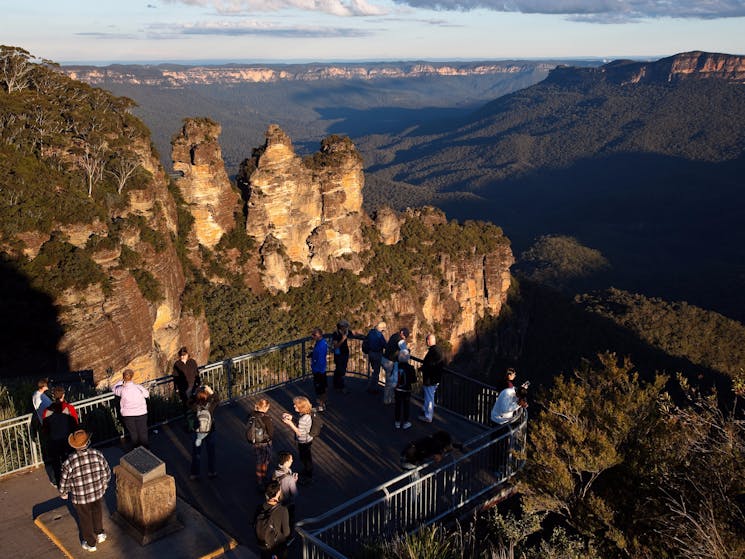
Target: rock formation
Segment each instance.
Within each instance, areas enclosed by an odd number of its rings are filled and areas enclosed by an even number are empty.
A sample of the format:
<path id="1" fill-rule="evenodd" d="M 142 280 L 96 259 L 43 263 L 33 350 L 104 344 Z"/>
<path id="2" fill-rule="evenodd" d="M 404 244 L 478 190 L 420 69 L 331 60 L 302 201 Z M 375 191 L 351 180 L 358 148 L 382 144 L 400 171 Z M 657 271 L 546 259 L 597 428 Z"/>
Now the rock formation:
<path id="1" fill-rule="evenodd" d="M 218 140 L 221 130 L 220 125 L 208 119 L 187 119 L 181 131 L 173 140 L 173 163 L 174 171 L 183 175 L 175 181 L 194 218 L 193 231 L 199 244 L 211 249 L 219 242 L 222 236 L 234 227 L 234 214 L 239 208 L 239 195 L 232 187 L 224 166 Z"/>
<path id="2" fill-rule="evenodd" d="M 292 270 L 336 271 L 340 269 L 360 270 L 362 265 L 357 255 L 363 248 L 361 225 L 366 218 L 362 209 L 362 189 L 364 182 L 361 158 L 349 139 L 332 136 L 323 141 L 320 152 L 304 160 L 295 153 L 290 139 L 278 126 L 274 125 L 267 130 L 265 145 L 255 154 L 253 165 L 243 166 L 251 173 L 238 178 L 248 186 L 248 205 L 246 231 L 256 242 L 260 252 L 263 283 L 269 289 L 282 291 L 303 281 L 302 274 L 291 274 Z"/>

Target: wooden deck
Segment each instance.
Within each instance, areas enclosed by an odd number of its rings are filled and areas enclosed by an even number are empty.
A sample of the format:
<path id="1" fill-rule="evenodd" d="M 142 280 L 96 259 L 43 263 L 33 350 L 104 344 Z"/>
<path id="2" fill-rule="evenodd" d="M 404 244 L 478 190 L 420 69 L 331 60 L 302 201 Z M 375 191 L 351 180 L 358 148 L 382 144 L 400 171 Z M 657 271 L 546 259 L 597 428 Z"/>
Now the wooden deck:
<path id="1" fill-rule="evenodd" d="M 416 420 L 421 410 L 419 402 L 412 400 L 411 414 L 413 426 L 410 430 L 394 429 L 393 405 L 382 405 L 382 395 L 374 396 L 365 391 L 366 379 L 348 377 L 346 382 L 351 394 L 338 394 L 331 389 L 322 433 L 313 443 L 314 479 L 312 486 L 300 487 L 296 507 L 297 519 L 315 517 L 400 474 L 399 454 L 408 442 L 442 429 L 448 431 L 456 441 L 465 441 L 482 432 L 485 428 L 437 408 L 434 422 L 430 424 Z M 178 495 L 204 514 L 243 545 L 252 547 L 255 541 L 251 522 L 255 509 L 262 499 L 256 491 L 253 450 L 245 439 L 245 422 L 256 398 L 248 397 L 220 407 L 215 414 L 217 437 L 216 447 L 218 479 L 211 480 L 204 476 L 198 481 L 189 481 L 190 453 L 190 436 L 179 422 L 160 429 L 158 434 L 151 434 L 151 450 L 166 462 L 168 474 L 175 475 Z M 275 422 L 274 453 L 287 449 L 295 455 L 294 472 L 301 469 L 292 432 L 279 420 L 284 411 L 292 412 L 292 397 L 299 395 L 309 396 L 313 403 L 313 389 L 310 379 L 260 395 L 271 401 L 270 414 Z M 270 471 L 277 465 L 273 461 Z"/>

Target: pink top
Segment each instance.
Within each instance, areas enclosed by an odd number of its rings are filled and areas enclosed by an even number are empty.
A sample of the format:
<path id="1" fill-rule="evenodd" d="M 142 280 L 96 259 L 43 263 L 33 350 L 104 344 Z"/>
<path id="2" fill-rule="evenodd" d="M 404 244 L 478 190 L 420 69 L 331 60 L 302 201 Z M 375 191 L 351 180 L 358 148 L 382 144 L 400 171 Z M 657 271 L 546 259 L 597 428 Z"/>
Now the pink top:
<path id="1" fill-rule="evenodd" d="M 147 405 L 146 400 L 149 396 L 149 391 L 140 385 L 130 381 L 124 383 L 120 381 L 113 387 L 113 393 L 117 396 L 121 397 L 120 408 L 122 416 L 138 416 L 147 414 Z"/>

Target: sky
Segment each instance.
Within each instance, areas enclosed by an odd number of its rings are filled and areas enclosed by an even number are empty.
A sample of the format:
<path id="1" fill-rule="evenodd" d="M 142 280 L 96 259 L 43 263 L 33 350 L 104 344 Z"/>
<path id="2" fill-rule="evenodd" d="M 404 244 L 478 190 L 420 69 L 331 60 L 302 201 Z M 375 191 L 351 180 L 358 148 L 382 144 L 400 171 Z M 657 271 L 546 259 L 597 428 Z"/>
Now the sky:
<path id="1" fill-rule="evenodd" d="M 61 63 L 164 62 L 261 62 L 409 60 L 480 60 L 542 58 L 655 58 L 693 50 L 745 54 L 745 0 L 267 0 L 1 0 L 0 43 L 24 48 L 36 56 Z"/>

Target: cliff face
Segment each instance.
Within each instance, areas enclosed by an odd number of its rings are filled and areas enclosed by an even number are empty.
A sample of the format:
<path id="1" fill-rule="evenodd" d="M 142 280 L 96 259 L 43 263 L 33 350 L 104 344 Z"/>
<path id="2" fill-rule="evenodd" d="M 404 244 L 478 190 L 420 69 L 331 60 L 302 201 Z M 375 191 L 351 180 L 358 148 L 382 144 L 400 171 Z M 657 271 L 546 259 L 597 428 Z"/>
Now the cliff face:
<path id="1" fill-rule="evenodd" d="M 234 212 L 239 209 L 239 195 L 233 189 L 226 173 L 218 140 L 221 130 L 220 125 L 207 119 L 188 119 L 180 132 L 173 140 L 173 161 L 174 171 L 183 175 L 175 181 L 194 219 L 193 231 L 199 244 L 211 249 L 219 242 L 222 236 L 234 226 Z"/>
<path id="2" fill-rule="evenodd" d="M 106 67 L 68 66 L 63 69 L 72 78 L 98 85 L 108 83 L 123 83 L 178 88 L 186 85 L 203 84 L 268 83 L 282 81 L 315 81 L 329 79 L 350 79 L 369 80 L 399 78 L 415 78 L 429 76 L 459 76 L 526 73 L 536 71 L 546 71 L 554 65 L 545 63 L 495 63 L 435 63 L 361 64 L 339 65 L 332 64 L 284 65 L 280 67 L 239 65 L 223 66 L 125 66 L 119 65 Z"/>
<path id="3" fill-rule="evenodd" d="M 239 178 L 249 190 L 246 233 L 256 241 L 261 257 L 262 281 L 267 288 L 282 291 L 303 281 L 302 275 L 291 273 L 299 270 L 334 271 L 342 269 L 361 270 L 361 263 L 357 255 L 363 248 L 361 224 L 365 217 L 362 211 L 362 189 L 364 182 L 361 157 L 347 138 L 330 137 L 323 141 L 320 152 L 304 161 L 295 153 L 289 137 L 276 125 L 267 130 L 266 143 L 254 158 L 253 165 L 244 166 L 245 171 Z"/>
<path id="4" fill-rule="evenodd" d="M 690 79 L 719 79 L 739 83 L 745 83 L 745 56 L 695 51 L 678 54 L 652 62 L 638 62 L 626 60 L 618 60 L 597 68 L 558 67 L 550 72 L 549 80 L 564 83 L 575 83 L 584 80 L 604 79 L 611 83 L 622 85 L 631 84 L 661 84 Z"/>

